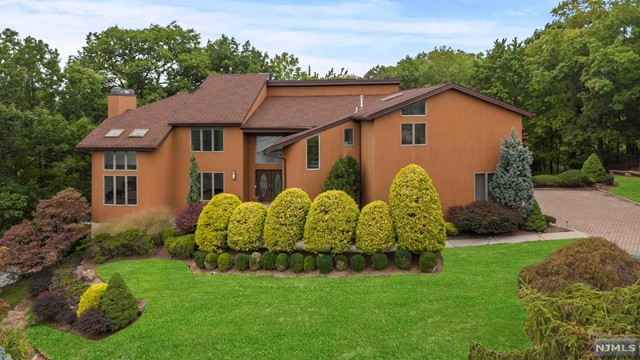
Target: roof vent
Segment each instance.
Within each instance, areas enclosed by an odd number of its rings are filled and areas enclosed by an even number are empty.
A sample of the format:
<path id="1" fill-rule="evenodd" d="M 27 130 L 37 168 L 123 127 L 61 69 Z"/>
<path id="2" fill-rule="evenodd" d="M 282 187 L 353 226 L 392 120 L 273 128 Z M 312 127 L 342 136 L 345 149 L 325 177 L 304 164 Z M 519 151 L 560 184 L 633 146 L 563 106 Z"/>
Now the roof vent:
<path id="1" fill-rule="evenodd" d="M 381 99 L 379 100 L 382 101 L 387 101 L 398 97 L 403 95 L 403 92 L 399 92 L 388 96 Z"/>
<path id="2" fill-rule="evenodd" d="M 120 136 L 124 131 L 124 129 L 112 129 L 104 136 L 107 137 L 112 138 L 116 138 Z"/>
<path id="3" fill-rule="evenodd" d="M 129 135 L 130 138 L 140 138 L 144 137 L 149 130 L 150 129 L 134 129 Z"/>

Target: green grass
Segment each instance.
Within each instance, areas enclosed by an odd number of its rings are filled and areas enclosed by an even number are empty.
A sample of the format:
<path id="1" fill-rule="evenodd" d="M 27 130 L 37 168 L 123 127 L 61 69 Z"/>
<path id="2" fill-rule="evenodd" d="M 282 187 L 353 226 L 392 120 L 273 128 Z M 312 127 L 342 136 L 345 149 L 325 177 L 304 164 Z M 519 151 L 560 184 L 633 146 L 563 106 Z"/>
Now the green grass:
<path id="1" fill-rule="evenodd" d="M 444 253 L 444 273 L 437 275 L 401 275 L 382 277 L 333 278 L 282 278 L 259 276 L 217 275 L 213 276 L 192 274 L 182 262 L 156 259 L 117 262 L 99 266 L 98 273 L 104 280 L 116 271 L 120 272 L 136 296 L 149 301 L 145 313 L 136 323 L 103 340 L 93 341 L 45 326 L 29 328 L 27 332 L 34 345 L 50 359 L 176 359 L 201 358 L 310 359 L 323 358 L 358 359 L 385 358 L 466 359 L 470 341 L 476 341 L 495 350 L 516 350 L 529 347 L 530 343 L 523 329 L 526 316 L 517 299 L 517 274 L 522 267 L 539 261 L 571 241 L 547 241 L 516 244 L 447 249 Z"/>
<path id="2" fill-rule="evenodd" d="M 620 184 L 618 187 L 611 189 L 611 193 L 636 202 L 640 203 L 640 178 L 636 177 L 615 176 L 615 182 Z"/>
<path id="3" fill-rule="evenodd" d="M 19 303 L 25 298 L 27 297 L 27 286 L 29 282 L 30 278 L 22 278 L 14 283 L 3 288 L 1 294 L 0 292 L 0 297 L 9 304 L 11 308 L 15 307 Z"/>

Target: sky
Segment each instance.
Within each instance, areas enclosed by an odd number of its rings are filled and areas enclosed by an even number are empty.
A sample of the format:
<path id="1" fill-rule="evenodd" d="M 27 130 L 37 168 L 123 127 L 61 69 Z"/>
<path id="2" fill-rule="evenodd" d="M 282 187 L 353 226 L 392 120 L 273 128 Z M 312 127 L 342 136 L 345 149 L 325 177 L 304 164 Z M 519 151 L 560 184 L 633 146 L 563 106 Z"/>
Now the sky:
<path id="1" fill-rule="evenodd" d="M 332 67 L 337 71 L 344 66 L 351 74 L 362 75 L 374 65 L 393 65 L 402 58 L 441 46 L 447 46 L 469 52 L 480 52 L 490 49 L 496 39 L 517 37 L 522 40 L 552 20 L 550 12 L 559 0 L 524 1 L 520 0 L 490 0 L 482 1 L 460 0 L 419 1 L 363 0 L 309 1 L 256 0 L 224 1 L 186 0 L 58 0 L 0 0 L 0 28 L 10 28 L 18 31 L 21 37 L 31 36 L 44 41 L 59 51 L 63 61 L 81 49 L 89 32 L 99 32 L 111 26 L 140 29 L 153 24 L 166 25 L 174 20 L 184 28 L 192 28 L 200 34 L 203 45 L 209 39 L 215 40 L 223 34 L 235 37 L 240 43 L 249 40 L 257 49 L 273 54 L 287 51 L 297 56 L 303 69 L 310 65 L 313 71 L 323 74 Z"/>

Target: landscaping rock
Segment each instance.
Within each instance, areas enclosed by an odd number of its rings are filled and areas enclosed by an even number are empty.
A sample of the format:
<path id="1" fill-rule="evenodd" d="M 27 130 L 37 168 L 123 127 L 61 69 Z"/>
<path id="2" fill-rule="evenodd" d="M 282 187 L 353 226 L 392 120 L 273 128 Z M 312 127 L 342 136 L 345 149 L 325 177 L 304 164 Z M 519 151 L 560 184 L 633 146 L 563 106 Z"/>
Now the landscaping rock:
<path id="1" fill-rule="evenodd" d="M 261 253 L 257 252 L 253 252 L 251 255 L 251 257 L 255 259 L 255 261 L 250 261 L 250 269 L 254 271 L 258 270 L 260 269 L 260 265 Z"/>

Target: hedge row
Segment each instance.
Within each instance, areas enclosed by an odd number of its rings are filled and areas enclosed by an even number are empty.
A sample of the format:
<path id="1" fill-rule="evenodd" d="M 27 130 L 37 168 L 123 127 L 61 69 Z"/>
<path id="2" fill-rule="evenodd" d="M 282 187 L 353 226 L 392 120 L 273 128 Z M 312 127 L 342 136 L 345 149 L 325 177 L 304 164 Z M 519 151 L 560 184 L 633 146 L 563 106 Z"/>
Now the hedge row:
<path id="1" fill-rule="evenodd" d="M 532 177 L 532 181 L 535 187 L 539 188 L 548 187 L 566 187 L 571 188 L 592 186 L 596 182 L 600 183 L 611 184 L 613 183 L 614 178 L 611 174 L 606 174 L 598 176 L 591 176 L 580 170 L 568 170 L 556 175 L 538 175 Z"/>

